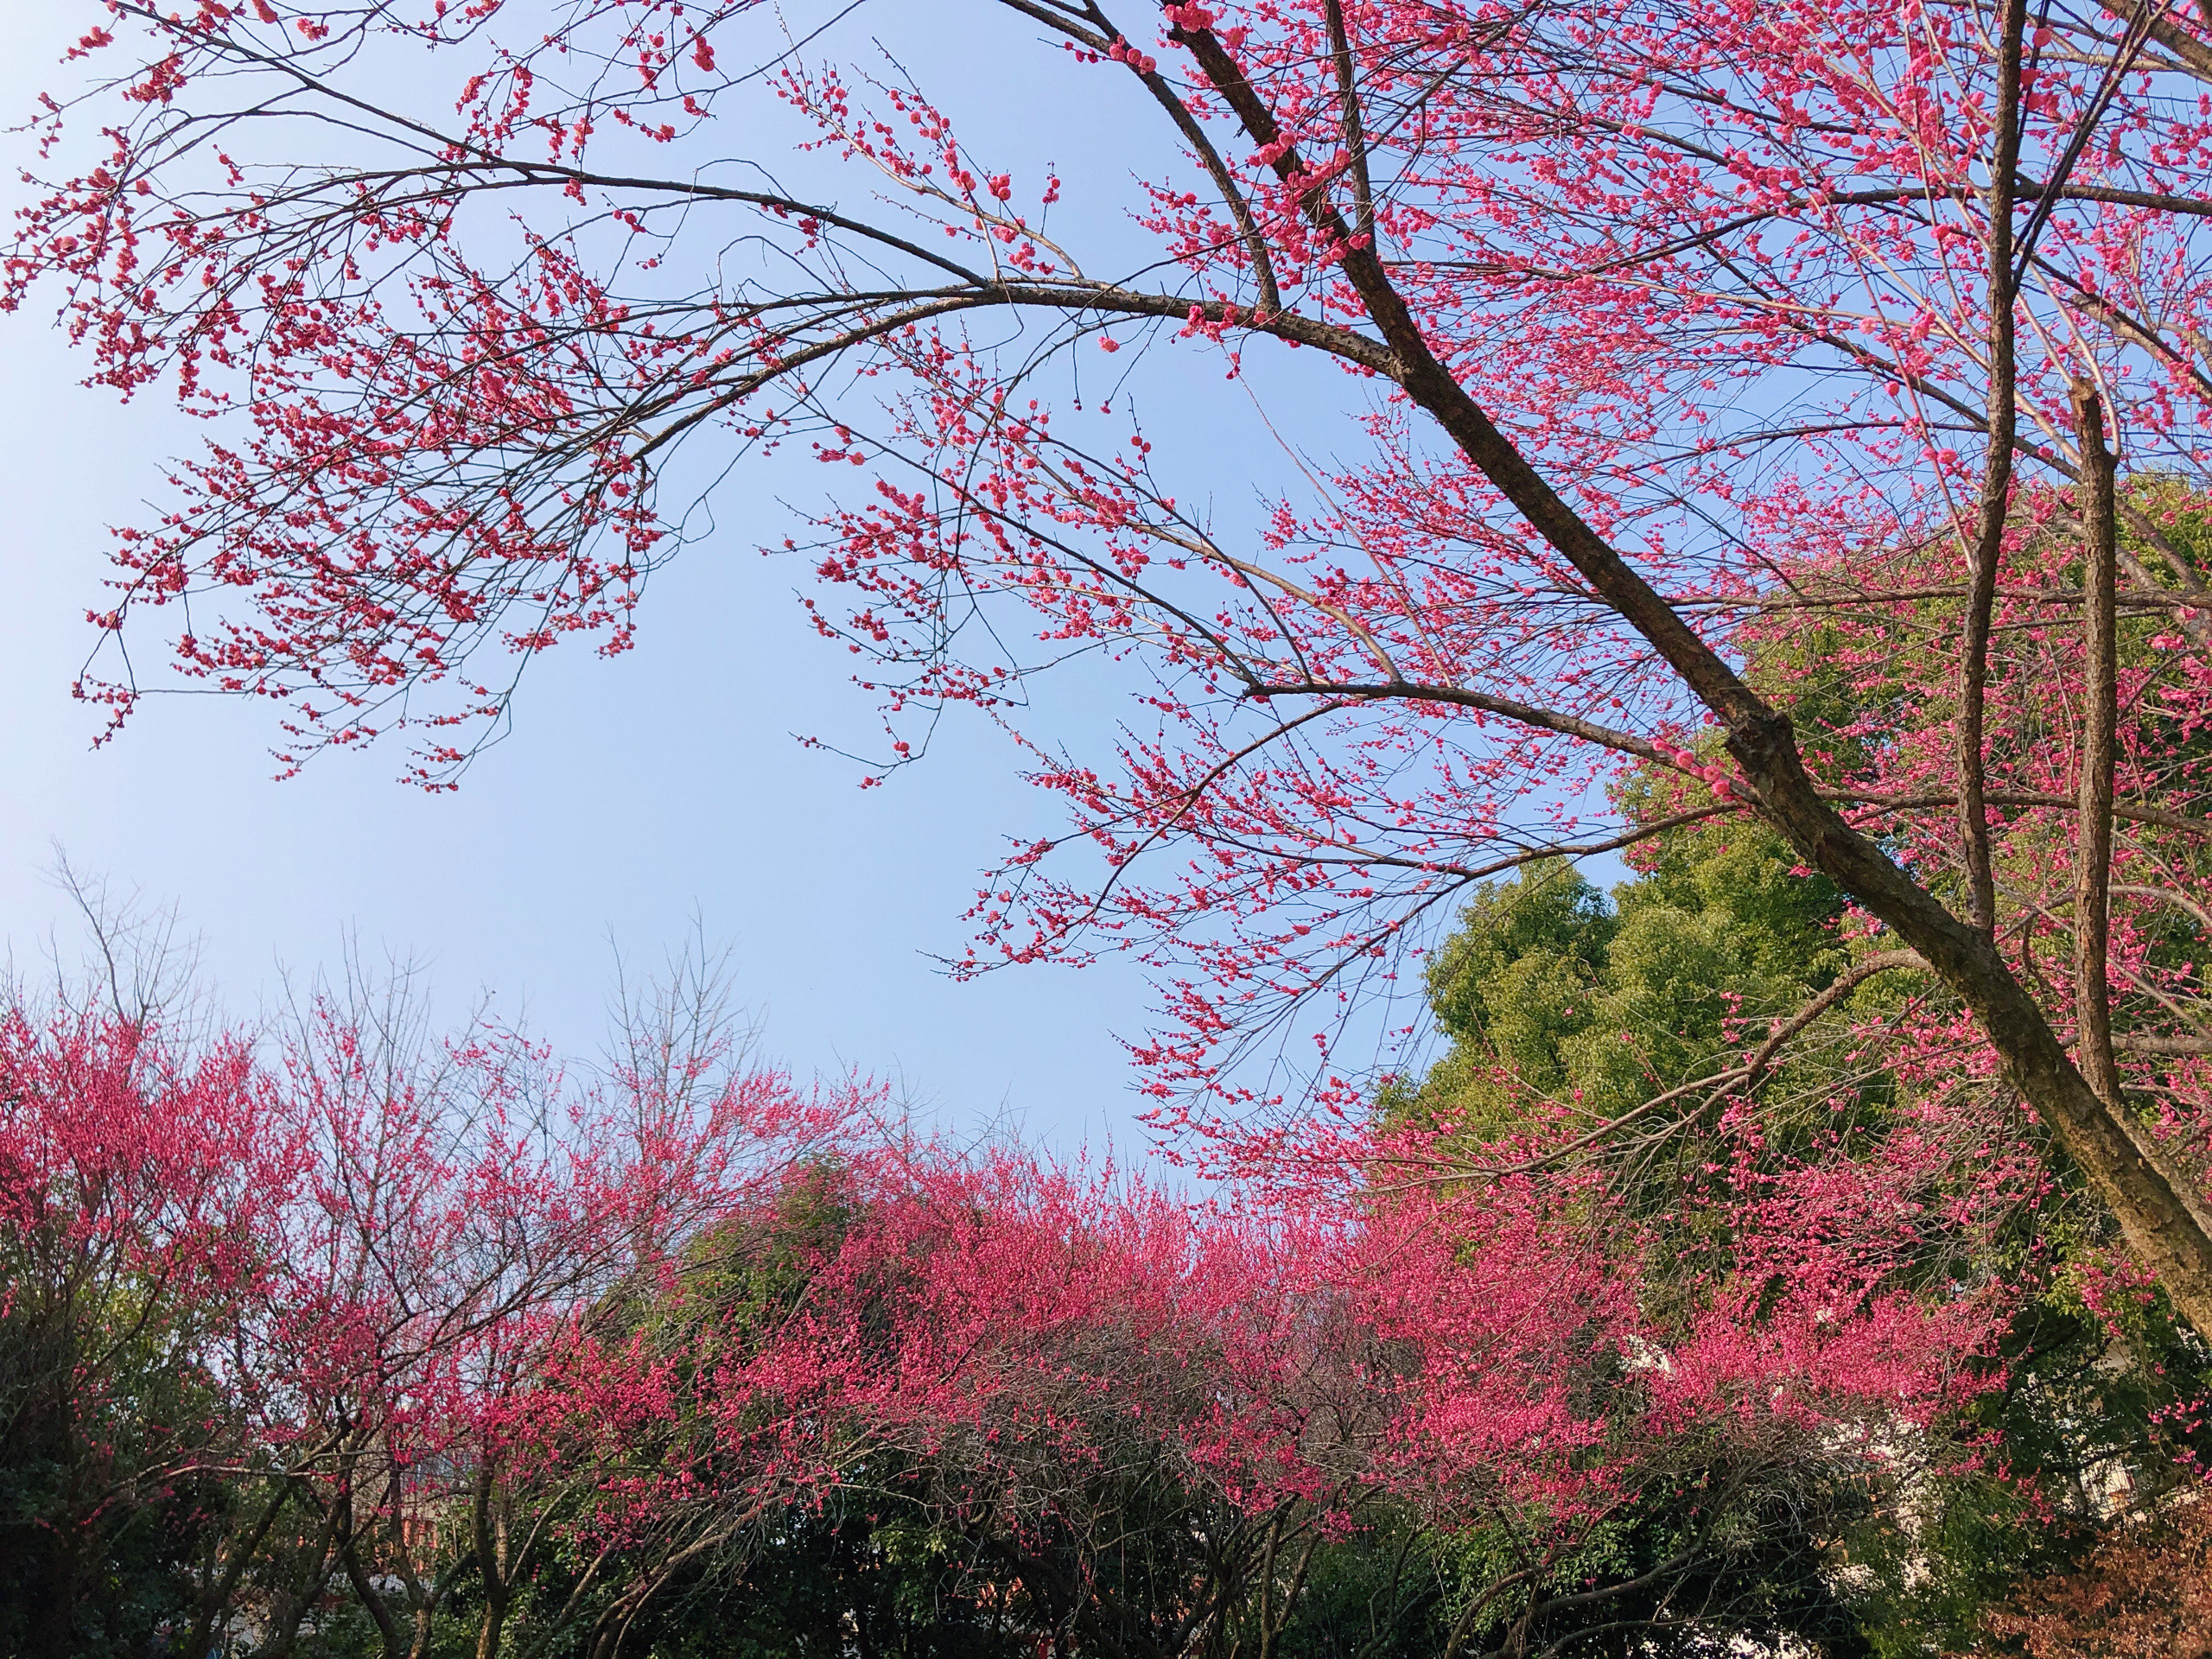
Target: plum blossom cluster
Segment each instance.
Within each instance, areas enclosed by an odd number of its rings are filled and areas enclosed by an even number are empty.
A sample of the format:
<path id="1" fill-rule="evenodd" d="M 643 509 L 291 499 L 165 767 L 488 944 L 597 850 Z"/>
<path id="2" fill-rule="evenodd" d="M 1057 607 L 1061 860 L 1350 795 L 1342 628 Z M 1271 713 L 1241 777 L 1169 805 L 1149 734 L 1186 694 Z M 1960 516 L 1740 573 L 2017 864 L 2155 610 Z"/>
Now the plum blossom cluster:
<path id="1" fill-rule="evenodd" d="M 1347 1146 L 1365 1177 L 1173 1193 L 1114 1167 L 1059 1166 L 1010 1147 L 963 1154 L 917 1137 L 864 1088 L 804 1090 L 692 1029 L 664 1033 L 590 1088 L 563 1082 L 536 1046 L 494 1031 L 401 1051 L 359 1002 L 326 1001 L 283 1041 L 198 1037 L 99 1012 L 41 1013 L 18 998 L 0 1024 L 0 1244 L 11 1351 L 53 1359 L 9 1396 L 16 1432 L 44 1433 L 43 1400 L 85 1427 L 86 1483 L 47 1518 L 46 1549 L 96 1551 L 115 1517 L 231 1479 L 243 1492 L 202 1519 L 222 1541 L 200 1571 L 191 1638 L 300 1626 L 340 1583 L 397 1653 L 459 1618 L 491 1643 L 562 1630 L 612 1641 L 696 1565 L 878 1484 L 887 1466 L 930 1469 L 945 1515 L 1077 1525 L 1087 1486 L 1122 1469 L 1162 1469 L 1226 1514 L 1349 1529 L 1384 1501 L 1451 1528 L 1516 1516 L 1529 1549 L 1570 1557 L 1577 1541 L 1684 1476 L 1681 1450 L 1755 1466 L 1783 1453 L 1878 1481 L 1900 1428 L 1929 1425 L 2002 1375 L 1987 1359 L 2001 1295 L 1919 1293 L 1907 1268 L 1933 1237 L 1968 1236 L 1993 1198 L 1948 1211 L 1926 1202 L 1942 1157 L 1910 1135 L 1849 1169 L 1815 1165 L 1716 1183 L 1727 1249 L 1663 1294 L 1650 1233 L 1602 1177 L 1504 1179 L 1479 1189 L 1395 1183 L 1419 1137 L 1375 1134 Z M 181 1415 L 148 1423 L 147 1363 L 188 1387 Z M 99 1339 L 124 1327 L 159 1351 Z"/>

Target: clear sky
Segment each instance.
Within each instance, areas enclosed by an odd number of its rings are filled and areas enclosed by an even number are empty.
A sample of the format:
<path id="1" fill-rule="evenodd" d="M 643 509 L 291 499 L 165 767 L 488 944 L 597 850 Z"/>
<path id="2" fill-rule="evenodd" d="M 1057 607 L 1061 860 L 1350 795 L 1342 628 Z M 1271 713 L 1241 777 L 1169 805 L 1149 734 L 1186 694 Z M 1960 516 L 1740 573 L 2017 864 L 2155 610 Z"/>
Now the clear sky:
<path id="1" fill-rule="evenodd" d="M 1047 805 L 1015 781 L 1003 744 L 973 722 L 960 722 L 925 765 L 867 791 L 849 763 L 799 747 L 792 732 L 866 726 L 867 708 L 839 655 L 805 630 L 785 571 L 753 550 L 786 525 L 773 499 L 723 499 L 723 534 L 654 580 L 640 649 L 615 664 L 559 651 L 531 671 L 512 737 L 479 764 L 457 795 L 430 798 L 396 783 L 400 751 L 327 757 L 293 782 L 272 782 L 270 711 L 211 697 L 157 700 L 112 747 L 90 748 L 99 719 L 68 694 L 90 637 L 82 613 L 100 601 L 105 526 L 143 518 L 165 457 L 195 448 L 200 431 L 154 398 L 130 407 L 75 384 L 83 369 L 35 311 L 0 319 L 0 553 L 9 571 L 0 638 L 0 931 L 19 957 L 35 954 L 68 908 L 48 874 L 59 844 L 77 868 L 179 908 L 224 999 L 250 1014 L 281 965 L 306 972 L 334 961 L 350 929 L 366 950 L 423 958 L 453 1007 L 489 988 L 566 1051 L 588 1054 L 601 1041 L 613 944 L 647 963 L 685 938 L 693 914 L 735 955 L 738 995 L 765 1020 L 766 1049 L 802 1071 L 852 1067 L 893 1078 L 961 1124 L 1004 1114 L 1058 1143 L 1129 1133 L 1131 1075 L 1115 1036 L 1144 1024 L 1145 988 L 1128 968 L 1020 971 L 954 985 L 927 958 L 965 942 L 958 914 L 1007 833 L 1046 829 Z M 22 111 L 39 89 L 67 84 L 58 50 L 97 8 L 5 0 L 12 48 L 0 62 L 0 106 Z"/>

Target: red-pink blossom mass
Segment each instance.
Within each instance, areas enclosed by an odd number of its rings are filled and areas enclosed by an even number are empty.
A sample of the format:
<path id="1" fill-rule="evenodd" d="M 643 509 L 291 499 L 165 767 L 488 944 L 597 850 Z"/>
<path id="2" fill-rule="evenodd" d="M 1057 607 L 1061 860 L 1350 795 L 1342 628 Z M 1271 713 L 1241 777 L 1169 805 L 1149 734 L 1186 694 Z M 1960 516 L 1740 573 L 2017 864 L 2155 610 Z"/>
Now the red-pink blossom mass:
<path id="1" fill-rule="evenodd" d="M 596 1081 L 566 1078 L 537 1046 L 493 1027 L 428 1039 L 390 1001 L 326 991 L 279 1037 L 191 1036 L 116 1013 L 15 1000 L 0 1025 L 0 1246 L 11 1267 L 7 1318 L 60 1325 L 73 1304 L 122 1314 L 159 1344 L 158 1363 L 221 1399 L 218 1414 L 92 1449 L 113 1491 L 62 1522 L 90 1539 L 122 1494 L 180 1493 L 219 1475 L 270 1470 L 254 1534 L 327 1515 L 364 1605 L 400 1652 L 407 1621 L 493 1614 L 576 1561 L 606 1572 L 620 1593 L 530 1612 L 539 1627 L 615 1637 L 689 1558 L 785 1511 L 819 1505 L 888 1458 L 937 1461 L 957 1513 L 1052 1503 L 1023 1489 L 1040 1459 L 1076 1467 L 1111 1463 L 1132 1439 L 1235 1512 L 1312 1511 L 1325 1529 L 1388 1497 L 1448 1522 L 1516 1504 L 1544 1519 L 1529 1546 L 1544 1552 L 1632 1508 L 1673 1473 L 1650 1448 L 1690 1439 L 1750 1462 L 1796 1447 L 1830 1464 L 1878 1462 L 1883 1442 L 1991 1386 L 1986 1298 L 1928 1304 L 1886 1286 L 1923 1237 L 1832 1171 L 1731 1185 L 1735 1249 L 1758 1262 L 1684 1324 L 1646 1306 L 1630 1242 L 1596 1249 L 1560 1205 L 1605 1206 L 1603 1185 L 1514 1179 L 1469 1203 L 1427 1185 L 1350 1207 L 1311 1196 L 1192 1203 L 1114 1166 L 1059 1166 L 1006 1147 L 965 1153 L 899 1128 L 877 1090 L 804 1090 L 775 1072 L 744 1069 L 724 1030 L 666 1024 Z M 143 1357 L 120 1344 L 78 1350 L 58 1384 L 87 1424 L 127 1419 Z M 552 1493 L 530 1537 L 464 1555 L 483 1586 L 439 1579 L 440 1516 L 499 1502 L 498 1523 Z M 1742 1302 L 1772 1272 L 1788 1281 L 1777 1305 L 1755 1312 Z M 211 1592 L 192 1640 L 234 1610 Z M 1877 1185 L 1916 1179 L 1893 1161 Z"/>
<path id="2" fill-rule="evenodd" d="M 301 1479 L 375 1482 L 380 1504 L 471 1466 L 571 1471 L 563 1560 L 632 1562 L 622 1590 L 575 1589 L 606 1654 L 706 1545 L 908 1459 L 938 1470 L 939 1516 L 1071 1516 L 1090 1471 L 1156 1467 L 1236 1516 L 1311 1515 L 1313 1539 L 1347 1535 L 1383 1499 L 1461 1537 L 1522 1529 L 1438 1634 L 1530 1655 L 1570 1569 L 1616 1599 L 1679 1580 L 1691 1555 L 1576 1556 L 1631 1509 L 1726 1486 L 1762 1459 L 1886 1468 L 1948 1434 L 1960 1469 L 1997 1470 L 2052 1295 L 2154 1375 L 2212 1335 L 2212 1013 L 2203 999 L 2212 681 L 2212 7 L 1985 0 L 1606 0 L 1575 6 L 1440 0 L 1005 1 L 948 9 L 578 0 L 149 5 L 108 0 L 43 106 L 0 303 L 59 316 L 99 387 L 179 400 L 207 436 L 115 542 L 79 692 L 120 721 L 165 687 L 265 701 L 287 774 L 327 748 L 399 742 L 414 783 L 454 789 L 554 645 L 652 649 L 649 576 L 798 479 L 820 487 L 753 533 L 882 728 L 862 784 L 919 762 L 944 717 L 994 724 L 1051 807 L 977 889 L 957 976 L 1131 955 L 1152 975 L 1159 1019 L 1128 1039 L 1154 1133 L 1202 1194 L 893 1133 L 879 1095 L 747 1077 L 677 1112 L 623 1077 L 536 1152 L 512 1128 L 535 1059 L 499 1041 L 454 1049 L 470 1109 L 355 1082 L 360 1033 L 327 1020 L 280 1060 L 92 1018 L 16 1017 L 10 1065 L 77 1080 L 8 1096 L 10 1163 L 46 1194 L 11 1225 L 207 1284 L 211 1334 L 283 1402 L 265 1429 L 362 1449 Z M 2179 1445 L 2196 1408 L 2160 1382 L 2129 1397 Z M 1559 885 L 1575 861 L 1627 874 L 1614 899 Z M 521 1595 L 483 1541 L 475 1596 Z M 741 1239 L 748 1289 L 710 1266 Z"/>

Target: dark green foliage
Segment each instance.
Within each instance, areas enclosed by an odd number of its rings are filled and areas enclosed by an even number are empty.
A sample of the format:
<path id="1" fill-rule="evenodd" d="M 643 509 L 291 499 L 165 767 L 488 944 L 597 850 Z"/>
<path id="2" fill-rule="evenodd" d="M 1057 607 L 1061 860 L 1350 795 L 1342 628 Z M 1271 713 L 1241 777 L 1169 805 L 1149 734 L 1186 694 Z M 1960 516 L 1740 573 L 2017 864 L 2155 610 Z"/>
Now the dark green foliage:
<path id="1" fill-rule="evenodd" d="M 1794 1643 L 1835 1659 L 1857 1659 L 1867 1651 L 1856 1615 L 1833 1583 L 1824 1533 L 1865 1504 L 1859 1495 L 1807 1480 L 1796 1471 L 1768 1471 L 1764 1480 L 1690 1469 L 1673 1481 L 1659 1481 L 1615 1515 L 1590 1528 L 1565 1557 L 1547 1563 L 1537 1589 L 1500 1595 L 1471 1622 L 1470 1651 L 1479 1652 L 1519 1642 L 1525 1650 L 1614 1656 L 1689 1656 L 1711 1653 L 1717 1639 Z M 1441 1546 L 1458 1565 L 1461 1586 L 1455 1602 L 1464 1606 L 1529 1561 L 1510 1547 L 1503 1526 L 1471 1531 Z"/>
<path id="2" fill-rule="evenodd" d="M 219 1535 L 229 1494 L 223 1481 L 205 1471 L 221 1432 L 221 1391 L 196 1370 L 173 1362 L 175 1307 L 130 1281 L 104 1291 L 66 1277 L 45 1281 L 0 1259 L 0 1653 L 25 1659 L 103 1659 L 159 1652 L 167 1631 L 185 1628 L 192 1614 L 191 1569 Z"/>
<path id="3" fill-rule="evenodd" d="M 650 1605 L 630 1630 L 625 1651 L 655 1659 L 801 1659 L 821 1654 L 855 1659 L 1031 1659 L 1036 1651 L 1029 1600 L 1020 1587 L 979 1570 L 968 1540 L 932 1522 L 906 1478 L 893 1490 L 841 1492 L 821 1507 L 794 1506 L 745 1545 L 687 1573 Z M 566 1589 L 556 1578 L 545 1590 Z"/>

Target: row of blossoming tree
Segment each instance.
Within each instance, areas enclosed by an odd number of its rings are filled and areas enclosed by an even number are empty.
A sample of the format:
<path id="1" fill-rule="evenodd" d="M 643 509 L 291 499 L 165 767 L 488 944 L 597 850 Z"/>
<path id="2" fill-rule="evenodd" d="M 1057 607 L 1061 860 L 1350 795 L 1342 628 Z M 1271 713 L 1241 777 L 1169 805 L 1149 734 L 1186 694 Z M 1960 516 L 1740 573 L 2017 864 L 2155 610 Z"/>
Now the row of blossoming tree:
<path id="1" fill-rule="evenodd" d="M 8 302 L 56 302 L 106 386 L 168 386 L 218 425 L 156 519 L 124 529 L 83 690 L 124 719 L 143 693 L 120 642 L 166 621 L 179 675 L 276 704 L 286 763 L 412 727 L 418 779 L 443 787 L 508 711 L 517 668 L 572 634 L 631 646 L 645 577 L 691 537 L 694 499 L 803 451 L 841 480 L 802 532 L 813 626 L 860 656 L 893 769 L 948 704 L 998 721 L 1067 814 L 1065 836 L 1017 844 L 978 897 L 966 970 L 1129 950 L 1157 970 L 1163 1020 L 1137 1047 L 1166 1133 L 1263 1199 L 1264 1227 L 1323 1230 L 1286 1258 L 1233 1228 L 1192 1253 L 1327 1263 L 1329 1295 L 1236 1293 L 1230 1325 L 1278 1308 L 1300 1336 L 1216 1333 L 1223 1353 L 1319 1354 L 1341 1320 L 1437 1392 L 1360 1455 L 1448 1509 L 1504 1480 L 1517 1513 L 1588 1516 L 1610 1470 L 1658 1467 L 1729 1423 L 1802 1450 L 1846 1444 L 1844 1400 L 1927 1401 L 1936 1372 L 1983 1384 L 2056 1277 L 2118 1330 L 2139 1295 L 2212 1333 L 2212 1198 L 2206 1194 L 2202 732 L 2212 626 L 2204 518 L 2212 22 L 2190 5 L 1326 0 L 1114 8 L 1088 0 L 1007 0 L 920 20 L 943 84 L 855 35 L 869 9 L 613 0 L 148 6 L 113 0 L 81 39 L 85 85 L 44 106 L 40 185 L 8 255 Z M 1471 899 L 1553 931 L 1464 936 L 1431 978 L 1455 1051 L 1423 1088 L 1361 1058 L 1406 965 Z M 1750 856 L 1800 944 L 1745 969 L 1648 922 L 1662 895 Z M 1129 182 L 1064 188 L 1029 100 L 1006 123 L 994 76 L 1024 53 L 1066 111 L 1103 111 Z M 1173 409 L 1224 375 L 1246 382 L 1287 459 L 1251 513 L 1217 505 L 1248 455 Z M 1306 1431 L 1214 1423 L 1219 1446 L 1280 1466 L 1205 1472 L 1240 1503 L 1279 1489 L 1332 1513 Z M 1116 736 L 1053 728 L 1044 673 L 1077 658 L 1133 693 Z M 1559 860 L 1619 854 L 1657 885 L 1613 915 L 1559 879 Z"/>
<path id="2" fill-rule="evenodd" d="M 1787 1637 L 1837 1654 L 1976 1637 L 2001 1625 L 2024 1571 L 2063 1567 L 2194 1478 L 2204 1357 L 2127 1274 L 2094 1202 L 2049 1179 L 2029 1143 L 2006 1159 L 1959 1142 L 1989 1122 L 1926 1101 L 1896 1062 L 1843 1120 L 1830 1107 L 1847 1030 L 1778 1069 L 1776 1113 L 1705 1122 L 1626 1167 L 1402 1181 L 1387 1159 L 1359 1191 L 1296 1176 L 1173 1195 L 1123 1173 L 924 1138 L 866 1087 L 806 1089 L 750 1061 L 713 982 L 693 973 L 684 992 L 639 1001 L 608 1065 L 564 1073 L 538 1046 L 488 1022 L 435 1034 L 408 991 L 348 982 L 251 1033 L 168 1007 L 11 992 L 0 1036 L 0 1642 L 24 1655 L 682 1655 L 717 1651 L 971 1654 L 1516 1654 Z M 1556 868 L 1488 890 L 1433 974 L 1436 1007 L 1459 1044 L 1421 1088 L 1385 1095 L 1379 1134 L 1455 1149 L 1462 1174 L 1535 1144 L 1549 1073 L 1628 1095 L 1644 1079 L 1579 1036 L 1681 1039 L 1662 1076 L 1696 1071 L 1770 980 L 1818 975 L 1830 935 L 1790 925 L 1778 842 L 1678 844 L 1609 912 Z M 1718 1006 L 1700 1009 L 1653 982 L 1686 938 L 1724 940 Z M 2162 1584 L 2178 1558 L 2131 1534 L 2151 1621 L 2181 1615 Z"/>
<path id="3" fill-rule="evenodd" d="M 1745 1269 L 1708 1281 L 1656 1268 L 1657 1222 L 1618 1210 L 1599 1191 L 1519 1180 L 1466 1203 L 1424 1185 L 1346 1207 L 1279 1191 L 1194 1205 L 1119 1174 L 919 1140 L 864 1088 L 808 1090 L 743 1062 L 708 998 L 668 1002 L 588 1082 L 563 1077 L 537 1046 L 487 1025 L 433 1039 L 402 998 L 330 992 L 253 1037 L 16 991 L 0 1021 L 0 1634 L 22 1654 L 685 1653 L 742 1626 L 766 1653 L 852 1637 L 859 1651 L 1226 1653 L 1286 1638 L 1381 1653 L 1528 1651 L 1580 1632 L 1848 1633 L 1859 1616 L 1827 1568 L 1842 1531 L 1876 1526 L 1946 1458 L 1977 1450 L 1949 1425 L 2005 1375 L 1988 1352 L 1991 1295 L 1916 1297 L 1908 1257 L 1977 1243 L 1955 1211 L 1905 1230 L 1848 1226 L 1808 1252 L 1805 1210 L 1837 1216 L 1835 1194 L 1744 1176 L 1708 1197 Z"/>

